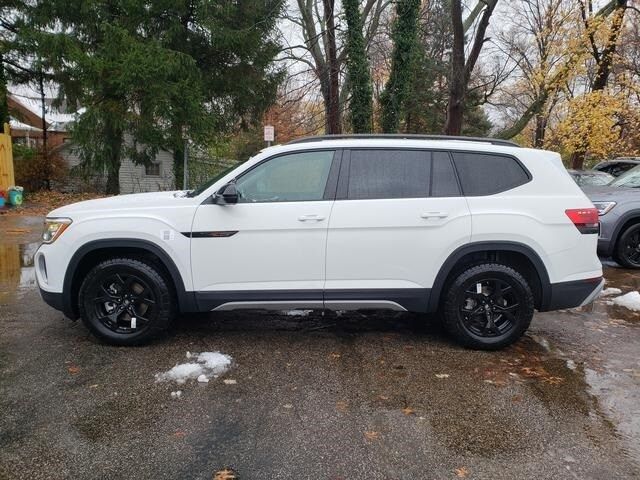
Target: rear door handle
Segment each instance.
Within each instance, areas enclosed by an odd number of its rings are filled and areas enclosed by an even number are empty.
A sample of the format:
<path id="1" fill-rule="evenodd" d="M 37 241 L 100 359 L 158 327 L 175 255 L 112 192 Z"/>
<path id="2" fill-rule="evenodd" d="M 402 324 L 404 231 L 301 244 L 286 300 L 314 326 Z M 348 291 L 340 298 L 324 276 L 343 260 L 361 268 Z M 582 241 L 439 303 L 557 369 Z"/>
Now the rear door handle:
<path id="1" fill-rule="evenodd" d="M 307 215 L 303 215 L 298 217 L 298 221 L 304 222 L 311 221 L 315 221 L 319 222 L 324 220 L 325 218 L 326 217 L 320 215 L 314 214 L 309 214 Z"/>
<path id="2" fill-rule="evenodd" d="M 424 219 L 429 219 L 433 218 L 442 219 L 448 217 L 448 213 L 442 212 L 426 212 L 419 215 Z"/>

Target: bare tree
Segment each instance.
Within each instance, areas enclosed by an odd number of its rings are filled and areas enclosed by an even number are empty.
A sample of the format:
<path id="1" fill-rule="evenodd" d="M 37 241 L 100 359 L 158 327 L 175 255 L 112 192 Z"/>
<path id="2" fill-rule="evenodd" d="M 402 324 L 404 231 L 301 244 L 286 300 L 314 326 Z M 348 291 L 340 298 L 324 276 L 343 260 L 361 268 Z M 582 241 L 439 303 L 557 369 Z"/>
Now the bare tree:
<path id="1" fill-rule="evenodd" d="M 482 48 L 486 40 L 485 36 L 489 22 L 498 0 L 478 0 L 478 3 L 485 5 L 479 10 L 477 5 L 470 16 L 479 15 L 480 19 L 476 29 L 468 56 L 465 55 L 465 27 L 470 29 L 471 23 L 463 21 L 462 0 L 451 0 L 451 14 L 453 38 L 453 43 L 451 55 L 451 66 L 449 82 L 449 96 L 446 121 L 444 130 L 447 135 L 460 135 L 462 127 L 464 108 L 469 82 Z M 483 11 L 481 16 L 478 11 Z"/>
<path id="2" fill-rule="evenodd" d="M 345 86 L 350 81 L 344 73 L 346 57 L 346 52 L 341 42 L 342 23 L 341 10 L 334 0 L 322 0 L 322 12 L 319 8 L 319 2 L 312 0 L 296 0 L 296 11 L 288 13 L 285 17 L 302 39 L 302 43 L 287 46 L 281 58 L 308 67 L 308 71 L 319 85 L 326 116 L 325 127 L 326 133 L 338 133 L 342 131 L 341 113 L 344 109 L 348 90 Z M 365 44 L 368 52 L 373 39 L 379 31 L 381 16 L 392 0 L 365 0 L 361 7 Z"/>

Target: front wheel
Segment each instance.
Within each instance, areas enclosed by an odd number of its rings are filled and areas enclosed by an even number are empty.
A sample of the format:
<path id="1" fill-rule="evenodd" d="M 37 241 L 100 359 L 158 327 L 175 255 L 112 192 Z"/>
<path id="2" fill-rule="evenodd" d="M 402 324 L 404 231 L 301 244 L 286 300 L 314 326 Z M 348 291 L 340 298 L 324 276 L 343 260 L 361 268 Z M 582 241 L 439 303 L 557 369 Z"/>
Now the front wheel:
<path id="1" fill-rule="evenodd" d="M 617 243 L 614 258 L 616 262 L 627 268 L 640 269 L 640 224 L 636 224 L 629 227 L 621 234 Z"/>
<path id="2" fill-rule="evenodd" d="M 444 324 L 449 333 L 464 346 L 485 350 L 496 350 L 512 344 L 522 336 L 530 324 L 534 309 L 534 301 L 532 291 L 523 276 L 510 267 L 500 264 L 485 263 L 471 267 L 457 275 L 450 284 L 444 300 Z"/>
<path id="3" fill-rule="evenodd" d="M 175 315 L 176 305 L 173 291 L 162 270 L 150 262 L 126 258 L 113 258 L 101 262 L 91 269 L 82 283 L 79 293 L 79 310 L 84 323 L 90 331 L 103 341 L 116 345 L 137 345 L 145 342 L 167 328 Z"/>

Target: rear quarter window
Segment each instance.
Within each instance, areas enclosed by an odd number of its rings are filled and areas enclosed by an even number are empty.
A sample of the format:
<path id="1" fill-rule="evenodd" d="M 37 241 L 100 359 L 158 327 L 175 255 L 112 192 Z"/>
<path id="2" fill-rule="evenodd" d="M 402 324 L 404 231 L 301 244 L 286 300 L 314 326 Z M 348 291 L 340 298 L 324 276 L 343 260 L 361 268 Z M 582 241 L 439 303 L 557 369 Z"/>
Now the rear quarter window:
<path id="1" fill-rule="evenodd" d="M 484 153 L 458 152 L 452 152 L 452 154 L 463 192 L 464 196 L 478 196 L 491 195 L 513 189 L 530 181 L 530 175 L 514 157 Z"/>

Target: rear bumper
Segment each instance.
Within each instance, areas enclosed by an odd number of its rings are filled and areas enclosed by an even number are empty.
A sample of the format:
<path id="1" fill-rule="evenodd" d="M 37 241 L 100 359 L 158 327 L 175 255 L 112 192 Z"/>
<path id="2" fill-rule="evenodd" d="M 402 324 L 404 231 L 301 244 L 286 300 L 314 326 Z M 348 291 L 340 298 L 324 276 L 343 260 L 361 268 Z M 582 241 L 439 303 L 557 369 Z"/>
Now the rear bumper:
<path id="1" fill-rule="evenodd" d="M 549 311 L 556 310 L 579 307 L 590 303 L 599 295 L 604 285 L 604 277 L 597 277 L 588 279 L 567 282 L 553 283 L 549 286 L 551 292 L 549 304 L 540 311 Z"/>

